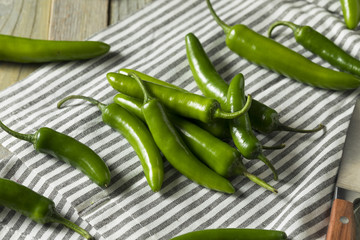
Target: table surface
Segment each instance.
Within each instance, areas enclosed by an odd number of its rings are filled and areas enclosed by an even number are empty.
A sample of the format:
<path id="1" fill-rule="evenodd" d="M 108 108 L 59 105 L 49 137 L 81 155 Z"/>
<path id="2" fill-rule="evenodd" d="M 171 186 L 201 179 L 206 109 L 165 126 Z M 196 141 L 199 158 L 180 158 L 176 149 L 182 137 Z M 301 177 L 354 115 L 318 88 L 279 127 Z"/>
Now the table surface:
<path id="1" fill-rule="evenodd" d="M 4 34 L 31 38 L 57 40 L 83 40 L 111 25 L 125 18 L 153 1 L 154 0 L 56 0 L 0 0 L 0 34 Z M 0 62 L 0 90 L 4 89 L 24 78 L 41 66 L 41 64 L 24 64 L 8 63 Z"/>

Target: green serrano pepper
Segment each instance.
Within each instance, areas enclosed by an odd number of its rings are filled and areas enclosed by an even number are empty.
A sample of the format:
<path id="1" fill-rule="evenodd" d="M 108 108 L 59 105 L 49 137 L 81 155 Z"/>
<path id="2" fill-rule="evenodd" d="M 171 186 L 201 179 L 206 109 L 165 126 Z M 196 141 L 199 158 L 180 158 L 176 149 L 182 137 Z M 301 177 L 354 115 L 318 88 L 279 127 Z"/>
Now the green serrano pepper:
<path id="1" fill-rule="evenodd" d="M 226 25 L 216 14 L 210 3 L 210 0 L 206 0 L 210 11 L 215 20 L 224 31 L 226 35 L 226 43 L 229 49 L 251 62 L 269 69 L 285 76 L 306 84 L 316 87 L 334 90 L 346 90 L 358 88 L 360 85 L 360 78 L 344 72 L 335 71 L 321 66 L 312 62 L 308 59 L 294 51 L 280 44 L 273 40 L 263 36 L 255 32 L 244 25 L 240 24 L 232 26 Z"/>
<path id="2" fill-rule="evenodd" d="M 227 105 L 227 94 L 229 86 L 223 79 L 217 71 L 207 55 L 198 38 L 192 33 L 190 33 L 185 36 L 187 59 L 195 81 L 197 85 L 204 95 L 207 97 L 215 99 L 224 107 Z M 253 98 L 248 114 L 251 121 L 252 128 L 257 131 L 263 133 L 269 133 L 275 131 L 286 131 L 306 133 L 316 132 L 320 130 L 325 126 L 321 125 L 317 128 L 309 130 L 299 129 L 289 127 L 283 124 L 279 120 L 280 116 L 275 110 L 258 101 Z M 123 72 L 128 72 L 125 70 L 120 70 Z"/>
<path id="3" fill-rule="evenodd" d="M 0 35 L 0 61 L 23 63 L 38 63 L 58 61 L 83 60 L 93 58 L 104 54 L 108 52 L 110 48 L 109 44 L 97 41 L 63 41 L 47 40 L 33 39 L 4 35 Z"/>
<path id="4" fill-rule="evenodd" d="M 9 208 L 18 212 L 24 215 L 41 224 L 52 223 L 59 223 L 73 230 L 81 235 L 87 239 L 93 239 L 91 235 L 85 230 L 81 228 L 77 225 L 61 216 L 56 210 L 55 205 L 53 201 L 41 195 L 26 187 L 11 180 L 0 178 L 0 205 Z"/>
<path id="5" fill-rule="evenodd" d="M 315 54 L 319 55 L 320 57 L 341 70 L 360 76 L 360 61 L 346 53 L 344 50 L 339 47 L 333 42 L 320 33 L 309 26 L 302 26 L 286 21 L 276 21 L 269 27 L 268 32 L 268 36 L 271 37 L 273 29 L 280 25 L 283 25 L 291 28 L 294 34 L 296 42 L 300 44 L 307 49 Z"/>
<path id="6" fill-rule="evenodd" d="M 176 128 L 191 151 L 203 162 L 213 170 L 220 175 L 227 178 L 239 175 L 243 175 L 262 187 L 271 191 L 277 193 L 276 189 L 257 177 L 247 171 L 242 162 L 242 157 L 239 151 L 223 141 L 217 138 L 202 128 L 191 122 L 172 114 L 167 114 Z M 145 119 L 141 109 L 143 102 L 139 99 L 121 93 L 117 93 L 113 98 L 114 102 L 131 112 L 144 121 Z"/>
<path id="7" fill-rule="evenodd" d="M 144 83 L 152 95 L 158 99 L 165 106 L 170 110 L 182 116 L 199 120 L 206 123 L 211 122 L 216 118 L 225 119 L 231 119 L 241 115 L 249 110 L 251 103 L 251 97 L 248 97 L 248 100 L 244 108 L 239 111 L 233 113 L 229 113 L 222 110 L 219 103 L 215 100 L 199 95 L 179 90 L 154 83 L 148 82 Z M 122 74 L 109 72 L 107 76 L 108 81 L 113 88 L 118 91 L 135 97 L 142 98 L 143 96 L 141 89 L 134 79 L 128 76 Z"/>
<path id="8" fill-rule="evenodd" d="M 215 137 L 210 134 L 196 125 L 175 115 L 168 113 L 167 115 L 178 131 L 190 149 L 200 160 L 204 162 L 212 169 L 219 174 L 225 177 L 229 177 L 234 176 L 243 172 L 245 168 L 242 163 L 242 158 L 239 152 L 226 143 Z M 121 93 L 117 93 L 113 98 L 114 102 L 122 107 L 135 114 L 139 118 L 145 121 L 145 118 L 142 112 L 143 101 L 139 99 Z M 204 134 L 204 136 L 199 138 L 194 134 Z M 210 148 L 217 150 L 209 151 Z"/>
<path id="9" fill-rule="evenodd" d="M 188 91 L 180 87 L 162 80 L 158 79 L 143 73 L 132 69 L 123 68 L 119 70 L 118 69 L 118 73 L 125 75 L 129 75 L 129 73 L 134 73 L 140 77 L 143 80 L 147 82 L 155 83 L 163 86 L 167 86 L 167 87 L 176 89 L 180 91 L 188 92 Z"/>
<path id="10" fill-rule="evenodd" d="M 155 143 L 153 138 L 146 126 L 140 119 L 125 109 L 114 103 L 106 105 L 92 98 L 78 95 L 71 95 L 59 101 L 57 105 L 59 109 L 63 103 L 71 99 L 83 99 L 97 106 L 102 113 L 103 122 L 119 132 L 127 139 L 137 154 L 142 165 L 145 176 L 150 187 L 155 192 L 160 190 L 162 185 L 164 176 L 163 169 L 163 161 L 159 150 Z"/>
<path id="11" fill-rule="evenodd" d="M 359 23 L 360 19 L 360 1 L 358 0 L 340 0 L 341 5 L 344 19 L 345 25 L 346 23 L 347 28 L 352 29 L 356 28 Z"/>
<path id="12" fill-rule="evenodd" d="M 217 240 L 221 239 L 222 240 L 286 240 L 287 236 L 285 232 L 274 230 L 250 229 L 239 229 L 229 228 L 227 229 L 212 229 L 202 230 L 191 232 L 172 238 L 171 240 Z"/>
<path id="13" fill-rule="evenodd" d="M 262 146 L 256 137 L 252 129 L 250 120 L 248 114 L 244 114 L 244 115 L 230 121 L 230 130 L 234 143 L 244 157 L 248 159 L 255 159 L 257 158 L 264 162 L 272 171 L 274 175 L 274 180 L 278 179 L 277 173 L 274 167 L 268 159 L 263 155 L 262 150 Z M 245 101 L 244 88 L 244 78 L 242 74 L 237 74 L 232 80 L 229 87 L 227 97 L 227 104 L 226 108 L 230 111 L 237 111 L 237 109 L 242 108 Z"/>
<path id="14" fill-rule="evenodd" d="M 43 127 L 39 129 L 33 134 L 24 134 L 16 132 L 10 129 L 0 121 L 0 127 L 5 131 L 16 138 L 30 142 L 38 152 L 45 153 L 63 161 L 80 170 L 94 182 L 102 187 L 106 187 L 109 185 L 111 178 L 109 169 L 101 158 L 92 150 L 89 147 L 73 138 L 64 134 L 58 132 L 49 128 Z"/>
<path id="15" fill-rule="evenodd" d="M 136 81 L 139 85 L 143 92 L 144 101 L 141 109 L 149 129 L 152 134 L 157 145 L 170 164 L 182 174 L 191 180 L 201 185 L 210 189 L 231 194 L 236 191 L 229 181 L 209 168 L 195 157 L 189 149 L 171 122 L 162 104 L 155 98 L 151 98 L 146 88 L 141 79 L 136 74 L 130 73 L 131 76 L 135 78 Z"/>
<path id="16" fill-rule="evenodd" d="M 215 119 L 214 121 L 207 123 L 205 123 L 201 121 L 195 120 L 191 120 L 215 136 L 220 138 L 223 139 L 227 139 L 231 138 L 231 136 L 228 130 L 228 124 L 226 123 L 226 119 Z M 182 88 L 167 82 L 158 79 L 138 71 L 130 69 L 127 69 L 123 68 L 118 71 L 118 73 L 122 74 L 127 75 L 131 72 L 135 73 L 136 74 L 143 80 L 147 82 L 150 82 L 169 87 L 170 88 L 178 89 L 180 91 L 188 92 L 188 91 Z M 249 110 L 250 111 L 252 107 L 252 104 Z M 253 105 L 253 100 L 252 103 Z"/>

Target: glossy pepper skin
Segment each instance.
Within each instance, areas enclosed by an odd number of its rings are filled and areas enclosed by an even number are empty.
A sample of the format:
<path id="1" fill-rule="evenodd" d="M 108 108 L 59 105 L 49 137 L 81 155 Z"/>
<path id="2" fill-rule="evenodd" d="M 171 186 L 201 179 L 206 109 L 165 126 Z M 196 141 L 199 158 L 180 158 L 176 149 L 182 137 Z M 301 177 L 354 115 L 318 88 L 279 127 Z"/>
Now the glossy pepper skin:
<path id="1" fill-rule="evenodd" d="M 94 182 L 102 187 L 106 187 L 109 185 L 111 178 L 110 171 L 104 162 L 94 151 L 84 144 L 71 137 L 46 127 L 40 128 L 33 134 L 26 134 L 18 133 L 10 129 L 1 122 L 0 123 L 0 127 L 11 135 L 17 138 L 30 142 L 38 152 L 48 154 L 58 159 L 63 161 L 80 170 Z"/>
<path id="2" fill-rule="evenodd" d="M 108 44 L 96 41 L 63 41 L 47 40 L 33 39 L 4 35 L 0 35 L 0 61 L 23 63 L 39 63 L 59 61 L 84 60 L 96 57 L 104 54 L 108 52 L 110 48 Z"/>
<path id="3" fill-rule="evenodd" d="M 350 73 L 355 75 L 360 76 L 360 61 L 346 53 L 346 52 L 329 39 L 320 33 L 309 26 L 302 26 L 286 21 L 277 21 L 270 26 L 268 30 L 268 36 L 271 37 L 272 30 L 280 25 L 284 25 L 291 28 L 294 34 L 295 40 L 301 45 L 305 48 L 317 55 L 339 69 Z"/>
<path id="4" fill-rule="evenodd" d="M 205 96 L 216 99 L 224 108 L 227 104 L 227 95 L 229 86 L 218 73 L 208 57 L 198 38 L 192 33 L 188 33 L 185 38 L 187 58 L 188 58 L 189 65 L 196 83 L 199 88 Z M 323 128 L 322 124 L 317 129 L 307 130 L 297 129 L 286 126 L 279 121 L 280 115 L 273 109 L 260 102 L 253 99 L 248 114 L 253 129 L 261 133 L 267 134 L 276 131 L 287 131 L 307 133 L 317 131 Z"/>
<path id="5" fill-rule="evenodd" d="M 221 176 L 209 168 L 194 156 L 177 131 L 169 118 L 163 105 L 155 98 L 151 98 L 141 80 L 136 74 L 131 74 L 142 89 L 144 97 L 144 102 L 141 108 L 144 118 L 149 129 L 152 134 L 157 145 L 170 164 L 182 174 L 191 180 L 202 186 L 218 191 L 231 194 L 235 192 L 235 189 L 227 179 Z"/>
<path id="6" fill-rule="evenodd" d="M 125 109 L 114 103 L 107 105 L 103 104 L 92 98 L 76 95 L 71 95 L 59 101 L 58 108 L 60 108 L 63 103 L 71 99 L 82 99 L 92 103 L 98 107 L 102 113 L 102 118 L 103 122 L 119 132 L 127 139 L 137 154 L 141 162 L 146 179 L 152 191 L 156 192 L 160 190 L 163 182 L 164 174 L 162 157 L 158 148 L 155 143 L 153 138 L 146 126 L 140 119 Z"/>
<path id="7" fill-rule="evenodd" d="M 272 171 L 274 175 L 274 180 L 278 179 L 277 173 L 274 167 L 268 159 L 263 155 L 262 148 L 261 144 L 256 137 L 252 129 L 250 119 L 247 114 L 246 114 L 235 119 L 230 120 L 229 126 L 233 141 L 236 146 L 244 157 L 248 159 L 259 159 L 265 163 Z M 245 86 L 244 82 L 244 78 L 242 74 L 237 74 L 232 80 L 229 87 L 227 97 L 227 104 L 226 109 L 229 111 L 236 111 L 244 105 L 245 99 L 244 90 Z"/>
<path id="8" fill-rule="evenodd" d="M 168 116 L 189 148 L 194 154 L 198 158 L 213 170 L 220 175 L 227 178 L 239 175 L 243 175 L 262 187 L 275 193 L 277 193 L 276 189 L 254 175 L 248 172 L 242 161 L 242 157 L 239 151 L 223 141 L 219 139 L 200 127 L 193 123 L 175 115 L 168 114 Z M 144 117 L 141 110 L 142 104 L 143 104 L 141 100 L 119 93 L 113 97 L 114 102 L 133 113 L 141 119 L 145 121 Z"/>
<path id="9" fill-rule="evenodd" d="M 186 144 L 195 155 L 217 173 L 225 177 L 232 177 L 245 171 L 245 167 L 242 162 L 242 156 L 238 151 L 223 141 L 213 136 L 209 133 L 196 125 L 184 119 L 172 114 L 166 113 L 170 120 L 184 140 Z M 145 117 L 142 111 L 143 102 L 139 99 L 134 98 L 118 92 L 113 98 L 114 102 L 122 107 L 135 114 L 139 118 L 145 121 Z"/>
<path id="10" fill-rule="evenodd" d="M 239 229 L 229 228 L 227 229 L 212 229 L 202 230 L 191 232 L 172 238 L 171 240 L 217 240 L 221 239 L 222 240 L 286 240 L 287 236 L 285 232 L 273 230 L 251 229 Z"/>
<path id="11" fill-rule="evenodd" d="M 263 36 L 255 32 L 244 25 L 240 24 L 232 26 L 228 26 L 217 16 L 210 3 L 210 0 L 206 0 L 211 13 L 216 21 L 223 29 L 226 35 L 226 44 L 229 49 L 251 62 L 298 81 L 315 87 L 334 90 L 346 90 L 358 88 L 360 85 L 360 78 L 346 73 L 332 70 L 321 66 L 314 63 L 308 59 L 271 39 Z"/>
<path id="12" fill-rule="evenodd" d="M 358 0 L 340 0 L 341 5 L 343 14 L 344 16 L 344 21 L 348 29 L 354 29 L 358 26 L 360 19 L 360 1 Z"/>
<path id="13" fill-rule="evenodd" d="M 118 73 L 121 74 L 125 75 L 129 75 L 129 73 L 134 73 L 140 77 L 143 80 L 147 82 L 155 83 L 161 85 L 179 90 L 180 91 L 189 92 L 182 88 L 167 82 L 148 75 L 138 71 L 131 69 L 123 68 L 118 70 Z"/>
<path id="14" fill-rule="evenodd" d="M 28 217 L 37 222 L 42 224 L 51 223 L 58 223 L 62 224 L 71 229 L 75 231 L 87 239 L 93 239 L 91 235 L 86 231 L 75 224 L 59 215 L 59 214 L 56 210 L 55 205 L 53 201 L 41 195 L 26 187 L 11 180 L 0 178 L 0 205 L 9 208 L 18 212 Z"/>
<path id="15" fill-rule="evenodd" d="M 228 139 L 232 137 L 229 133 L 227 123 L 225 119 L 217 119 L 209 123 L 205 123 L 201 121 L 197 120 L 193 120 L 196 124 L 200 126 L 204 129 L 208 131 L 215 136 L 220 138 L 223 139 Z M 188 91 L 182 88 L 167 82 L 158 79 L 138 71 L 130 69 L 123 68 L 118 71 L 118 73 L 122 74 L 127 75 L 131 72 L 135 73 L 136 74 L 143 80 L 147 82 L 150 82 L 165 86 L 172 88 L 177 89 L 181 91 L 188 92 Z M 209 96 L 207 96 L 211 98 L 213 97 Z M 251 110 L 251 106 L 249 110 L 250 111 Z M 253 101 L 252 104 L 253 106 Z"/>
<path id="16" fill-rule="evenodd" d="M 199 95 L 179 90 L 154 83 L 146 82 L 146 85 L 150 93 L 155 97 L 165 106 L 170 110 L 182 116 L 198 120 L 206 123 L 211 122 L 216 118 L 225 119 L 231 119 L 247 112 L 251 104 L 251 97 L 249 97 L 245 107 L 239 111 L 234 113 L 229 113 L 222 110 L 219 103 L 216 100 Z M 108 81 L 113 88 L 118 91 L 134 97 L 142 98 L 143 94 L 139 86 L 133 78 L 122 74 L 109 72 L 107 76 Z"/>

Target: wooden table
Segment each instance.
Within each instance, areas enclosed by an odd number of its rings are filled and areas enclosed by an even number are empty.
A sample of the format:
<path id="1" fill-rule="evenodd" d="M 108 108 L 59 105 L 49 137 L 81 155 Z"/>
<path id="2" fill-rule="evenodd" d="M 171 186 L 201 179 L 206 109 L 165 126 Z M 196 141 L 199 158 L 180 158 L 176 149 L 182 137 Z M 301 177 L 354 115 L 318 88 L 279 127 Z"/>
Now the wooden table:
<path id="1" fill-rule="evenodd" d="M 113 24 L 142 8 L 154 0 L 0 0 L 0 34 L 4 34 L 31 38 L 57 40 L 83 40 L 89 37 L 93 34 L 105 28 L 109 25 Z M 22 64 L 8 63 L 0 62 L 0 91 L 22 79 L 42 65 L 40 64 Z"/>

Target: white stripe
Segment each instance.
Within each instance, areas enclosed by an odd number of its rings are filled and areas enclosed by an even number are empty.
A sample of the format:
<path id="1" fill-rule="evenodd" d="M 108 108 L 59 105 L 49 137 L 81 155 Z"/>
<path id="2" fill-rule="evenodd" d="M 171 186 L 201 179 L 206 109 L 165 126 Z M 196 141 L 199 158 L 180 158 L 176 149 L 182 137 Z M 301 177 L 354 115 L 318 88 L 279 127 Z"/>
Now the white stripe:
<path id="1" fill-rule="evenodd" d="M 348 94 L 335 93 L 313 88 L 284 77 L 279 81 L 275 81 L 280 75 L 252 64 L 233 53 L 224 45 L 225 35 L 214 40 L 214 35 L 223 32 L 212 18 L 204 2 L 186 2 L 158 0 L 132 16 L 91 37 L 94 41 L 103 39 L 112 45 L 111 51 L 119 51 L 120 55 L 105 60 L 93 67 L 89 67 L 100 59 L 89 60 L 83 63 L 50 64 L 40 69 L 23 81 L 0 93 L 3 100 L 0 116 L 9 127 L 26 133 L 46 124 L 60 132 L 64 132 L 87 144 L 101 156 L 112 169 L 111 174 L 118 179 L 104 192 L 97 192 L 97 184 L 84 185 L 90 180 L 79 171 L 65 164 L 55 168 L 57 160 L 52 158 L 48 161 L 44 154 L 36 154 L 31 144 L 15 139 L 2 131 L 0 135 L 3 145 L 10 148 L 21 159 L 26 159 L 13 177 L 18 179 L 29 171 L 33 172 L 23 181 L 37 191 L 42 190 L 44 195 L 55 196 L 55 203 L 66 200 L 65 205 L 59 210 L 63 215 L 75 211 L 70 218 L 76 221 L 78 211 L 85 211 L 84 219 L 88 219 L 93 228 L 91 233 L 106 234 L 110 239 L 128 235 L 130 239 L 140 239 L 154 232 L 154 239 L 167 238 L 170 233 L 183 233 L 202 227 L 261 227 L 269 228 L 275 225 L 289 234 L 297 234 L 303 223 L 308 223 L 325 212 L 330 204 L 323 204 L 315 210 L 315 215 L 306 212 L 303 217 L 297 214 L 317 200 L 327 195 L 333 190 L 328 186 L 302 202 L 297 201 L 322 185 L 325 180 L 325 175 L 316 176 L 332 162 L 338 160 L 340 151 L 330 156 L 328 162 L 322 160 L 334 149 L 338 149 L 344 142 L 348 119 L 353 109 L 351 105 L 358 95 L 358 90 Z M 282 132 L 267 136 L 259 135 L 259 139 L 268 142 L 278 142 L 285 138 L 287 149 L 269 152 L 268 157 L 281 172 L 280 178 L 286 179 L 293 174 L 293 182 L 303 179 L 299 186 L 288 183 L 268 181 L 278 187 L 279 195 L 275 196 L 242 177 L 234 178 L 233 183 L 237 190 L 236 195 L 224 197 L 221 193 L 210 192 L 178 174 L 172 167 L 165 172 L 165 180 L 176 179 L 163 187 L 161 193 L 152 193 L 146 182 L 139 160 L 125 138 L 101 123 L 100 111 L 89 103 L 78 101 L 69 102 L 61 110 L 57 110 L 55 101 L 70 94 L 81 94 L 103 100 L 105 104 L 112 101 L 109 97 L 115 92 L 108 84 L 104 70 L 116 71 L 120 68 L 136 68 L 141 71 L 146 70 L 149 75 L 161 75 L 162 80 L 169 81 L 188 90 L 201 94 L 192 78 L 185 52 L 185 34 L 192 31 L 202 43 L 207 42 L 204 48 L 207 53 L 212 52 L 210 58 L 225 80 L 230 81 L 232 76 L 241 71 L 246 77 L 247 93 L 256 93 L 254 97 L 275 108 L 280 114 L 282 122 L 288 122 L 291 126 L 314 127 L 326 120 L 328 131 L 324 136 L 321 132 L 310 135 Z M 260 1 L 212 1 L 213 5 L 220 18 L 229 24 L 244 23 L 262 35 L 272 21 L 288 19 L 314 26 L 341 46 L 355 56 L 360 50 L 357 43 L 360 39 L 351 31 L 344 29 L 343 21 L 321 6 L 339 10 L 339 2 L 319 1 L 311 5 L 303 1 L 291 3 Z M 276 41 L 301 53 L 315 62 L 327 67 L 327 63 L 300 47 L 289 32 L 283 30 L 282 34 L 276 35 Z M 259 172 L 260 178 L 271 179 L 272 173 L 259 161 L 250 163 L 249 172 Z M 324 228 L 326 223 L 323 218 L 293 238 L 306 238 Z M 70 230 L 63 228 L 60 233 L 55 233 L 55 228 L 48 228 L 40 238 L 45 239 L 54 234 L 64 237 Z M 30 228 L 32 237 L 45 229 L 40 223 L 31 228 L 26 220 L 20 228 Z M 94 191 L 94 195 L 85 203 L 78 202 L 85 194 Z M 99 207 L 92 209 L 91 202 L 106 200 Z M 181 198 L 196 189 L 201 190 L 186 200 Z M 25 98 L 13 93 L 21 86 L 26 87 L 21 93 Z M 5 168 L 10 170 L 16 162 L 8 161 Z M 43 96 L 42 101 L 30 102 L 38 96 Z M 334 168 L 328 175 L 333 178 L 337 172 Z M 130 184 L 133 179 L 141 175 L 141 180 Z M 79 239 L 78 234 L 72 233 L 70 239 Z M 205 194 L 210 194 L 204 202 L 199 201 Z M 9 221 L 14 225 L 18 220 L 16 216 Z M 131 219 L 127 224 L 119 225 L 122 220 Z M 185 12 L 176 18 L 172 17 L 188 8 Z M 283 200 L 277 199 L 283 193 L 287 193 Z M 152 206 L 163 198 L 160 206 Z M 0 217 L 5 217 L 6 210 L 2 210 Z M 263 209 L 268 203 L 270 207 L 267 212 Z M 198 8 L 192 8 L 192 4 L 199 4 Z M 295 119 L 300 111 L 304 115 Z M 249 223 L 254 217 L 260 220 Z M 190 224 L 191 219 L 196 219 L 196 223 Z M 304 159 L 308 164 L 304 165 L 300 159 Z M 80 177 L 76 182 L 68 180 Z M 120 188 L 125 190 L 116 196 Z M 87 227 L 87 222 L 82 222 L 83 227 Z M 8 171 L 1 169 L 0 175 Z M 167 213 L 161 211 L 171 207 Z M 39 167 L 38 161 L 45 162 Z M 248 194 L 244 200 L 242 193 Z M 0 235 L 7 230 L 1 229 Z M 89 116 L 98 116 L 92 120 Z M 178 204 L 173 207 L 174 200 Z"/>
<path id="2" fill-rule="evenodd" d="M 290 232 L 308 221 L 311 221 L 313 216 L 312 217 L 312 213 L 308 213 L 310 214 L 303 216 L 301 225 L 299 222 L 295 222 L 288 228 Z M 316 200 L 316 199 L 320 199 L 323 196 L 327 195 L 333 191 L 333 186 L 329 186 L 321 191 L 316 195 L 312 196 L 312 200 L 315 204 Z M 329 204 L 325 204 L 321 206 L 323 207 L 317 209 L 317 211 L 321 211 L 321 212 L 329 208 Z M 306 204 L 302 204 L 306 206 L 298 206 L 298 207 L 300 211 L 302 207 L 303 208 L 307 206 L 305 205 Z M 311 228 L 310 231 L 307 231 L 306 234 L 309 235 L 311 234 Z M 335 169 L 331 172 L 334 174 L 336 174 L 336 169 Z M 308 204 L 306 205 L 308 206 L 312 206 L 309 204 Z M 314 228 L 314 230 L 319 230 L 315 228 Z M 324 224 L 323 222 L 322 224 Z"/>

